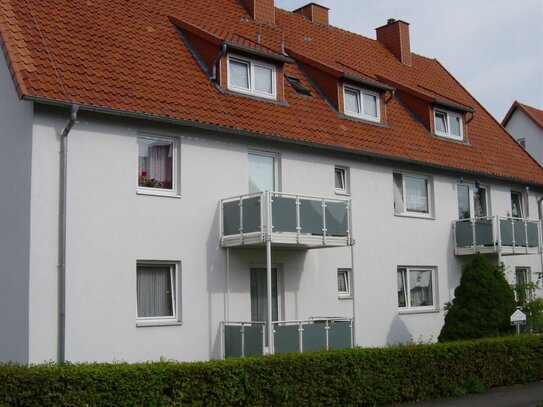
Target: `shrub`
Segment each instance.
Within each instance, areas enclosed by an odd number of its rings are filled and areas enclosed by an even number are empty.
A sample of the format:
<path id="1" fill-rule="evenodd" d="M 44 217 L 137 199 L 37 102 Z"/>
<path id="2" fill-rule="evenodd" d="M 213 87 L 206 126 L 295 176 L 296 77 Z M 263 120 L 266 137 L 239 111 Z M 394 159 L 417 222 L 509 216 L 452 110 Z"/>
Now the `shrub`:
<path id="1" fill-rule="evenodd" d="M 489 337 L 511 332 L 510 317 L 516 308 L 514 292 L 505 279 L 503 263 L 494 268 L 481 254 L 477 253 L 465 266 L 459 285 L 455 290 L 455 297 L 449 306 L 445 318 L 445 322 L 438 339 L 441 342 L 445 341 Z"/>
<path id="2" fill-rule="evenodd" d="M 460 395 L 483 390 L 495 386 L 533 382 L 543 379 L 543 338 L 535 335 L 426 345 L 417 345 L 372 349 L 350 349 L 341 351 L 283 355 L 193 363 L 178 363 L 166 362 L 143 364 L 78 364 L 29 366 L 0 365 L 0 406 L 148 406 L 215 405 L 219 406 L 244 405 L 378 405 Z"/>

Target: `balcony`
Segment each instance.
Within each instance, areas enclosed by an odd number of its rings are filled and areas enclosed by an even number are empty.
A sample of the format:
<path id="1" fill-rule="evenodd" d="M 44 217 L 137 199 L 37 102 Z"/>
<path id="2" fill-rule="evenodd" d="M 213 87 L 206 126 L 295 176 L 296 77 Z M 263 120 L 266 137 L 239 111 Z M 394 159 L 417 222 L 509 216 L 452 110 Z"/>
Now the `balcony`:
<path id="1" fill-rule="evenodd" d="M 318 350 L 330 350 L 350 348 L 353 346 L 352 331 L 352 318 L 315 318 L 306 320 L 286 321 L 272 321 L 273 347 L 271 352 L 266 345 L 266 322 L 221 322 L 222 342 L 222 358 L 262 355 L 273 353 L 300 352 L 306 352 Z"/>
<path id="2" fill-rule="evenodd" d="M 453 226 L 455 243 L 455 255 L 470 255 L 477 252 L 484 253 L 500 253 L 504 255 L 535 254 L 542 253 L 541 222 L 537 220 L 530 220 L 522 218 L 515 218 L 494 216 L 459 220 L 453 222 Z"/>
<path id="3" fill-rule="evenodd" d="M 351 232 L 351 222 L 350 199 L 342 199 L 318 197 L 266 191 L 254 194 L 243 195 L 221 200 L 221 247 L 252 246 L 263 246 L 268 238 L 274 246 L 294 246 L 308 248 L 348 246 L 353 244 Z"/>

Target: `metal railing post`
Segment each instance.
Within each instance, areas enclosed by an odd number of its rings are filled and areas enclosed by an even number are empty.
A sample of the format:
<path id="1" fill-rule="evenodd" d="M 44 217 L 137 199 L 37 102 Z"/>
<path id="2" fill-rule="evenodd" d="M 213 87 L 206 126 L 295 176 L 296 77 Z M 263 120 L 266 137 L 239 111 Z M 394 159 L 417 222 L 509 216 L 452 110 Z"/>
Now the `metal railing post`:
<path id="1" fill-rule="evenodd" d="M 241 325 L 240 334 L 241 332 L 241 357 L 244 357 L 245 355 L 245 326 L 243 322 Z"/>
<path id="2" fill-rule="evenodd" d="M 266 354 L 265 353 L 266 335 L 266 329 L 267 327 L 265 321 L 262 325 L 262 355 Z"/>
<path id="3" fill-rule="evenodd" d="M 330 322 L 327 318 L 325 328 L 326 349 L 328 351 L 329 349 L 329 333 L 330 327 L 329 322 Z"/>
<path id="4" fill-rule="evenodd" d="M 301 204 L 299 199 L 299 195 L 296 195 L 295 209 L 296 211 L 296 223 L 297 239 L 297 243 L 300 243 L 301 235 L 301 225 L 300 206 Z"/>
<path id="5" fill-rule="evenodd" d="M 524 220 L 525 238 L 525 242 L 526 252 L 528 253 L 529 244 L 528 239 L 528 220 L 526 219 Z"/>
<path id="6" fill-rule="evenodd" d="M 472 231 L 472 243 L 474 254 L 476 251 L 477 246 L 476 233 L 476 221 L 475 219 L 471 219 Z"/>
<path id="7" fill-rule="evenodd" d="M 301 320 L 299 323 L 298 333 L 299 331 L 299 349 L 300 353 L 303 353 L 303 323 Z"/>
<path id="8" fill-rule="evenodd" d="M 511 223 L 512 239 L 512 243 L 513 253 L 515 253 L 516 240 L 515 236 L 514 219 L 515 218 L 511 217 Z"/>
<path id="9" fill-rule="evenodd" d="M 322 232 L 323 230 L 323 245 L 326 245 L 327 230 L 326 225 L 326 202 L 325 198 L 322 198 L 322 204 L 321 202 L 322 207 L 323 225 Z"/>

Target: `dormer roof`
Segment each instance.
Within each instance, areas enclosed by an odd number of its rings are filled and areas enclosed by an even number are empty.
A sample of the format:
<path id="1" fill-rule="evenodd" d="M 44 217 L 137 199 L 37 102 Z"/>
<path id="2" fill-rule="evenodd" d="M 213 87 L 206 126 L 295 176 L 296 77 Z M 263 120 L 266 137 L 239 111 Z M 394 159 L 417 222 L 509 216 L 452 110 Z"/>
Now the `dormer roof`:
<path id="1" fill-rule="evenodd" d="M 145 0 L 118 1 L 73 0 L 68 8 L 63 0 L 28 0 L 24 2 L 7 0 L 0 2 L 0 32 L 3 50 L 18 93 L 23 98 L 43 103 L 67 104 L 76 103 L 83 109 L 198 125 L 220 130 L 225 134 L 232 133 L 283 141 L 448 169 L 462 173 L 476 173 L 530 184 L 543 185 L 543 171 L 472 96 L 435 60 L 411 53 L 411 65 L 404 64 L 380 42 L 332 26 L 314 23 L 305 16 L 275 8 L 273 24 L 255 20 L 238 0 L 162 0 L 156 3 Z M 455 105 L 457 109 L 474 109 L 477 113 L 469 123 L 469 143 L 456 143 L 429 136 L 428 131 L 398 97 L 390 97 L 386 105 L 387 125 L 383 126 L 346 119 L 337 114 L 315 88 L 314 83 L 302 67 L 302 56 L 326 68 L 340 79 L 365 82 L 366 86 L 404 87 L 417 90 L 434 103 Z M 248 52 L 260 52 L 262 56 L 291 62 L 284 64 L 284 74 L 296 77 L 311 91 L 312 98 L 299 93 L 291 86 L 285 86 L 285 103 L 270 103 L 221 91 L 202 68 L 190 47 L 199 47 L 182 39 L 180 32 L 212 45 L 213 59 L 222 43 L 234 50 L 239 47 Z"/>

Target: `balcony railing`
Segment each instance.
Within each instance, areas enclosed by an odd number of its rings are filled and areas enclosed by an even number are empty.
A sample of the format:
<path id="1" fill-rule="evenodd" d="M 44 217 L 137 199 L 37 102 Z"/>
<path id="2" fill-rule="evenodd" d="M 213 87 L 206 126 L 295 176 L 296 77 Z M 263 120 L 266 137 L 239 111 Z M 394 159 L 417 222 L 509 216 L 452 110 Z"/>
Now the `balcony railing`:
<path id="1" fill-rule="evenodd" d="M 263 245 L 268 237 L 274 245 L 294 245 L 311 247 L 347 246 L 353 244 L 351 232 L 351 212 L 349 199 L 329 198 L 265 191 L 260 193 L 238 196 L 221 200 L 221 243 L 223 247 L 227 247 L 247 245 Z"/>
<path id="2" fill-rule="evenodd" d="M 352 318 L 324 317 L 305 320 L 283 321 L 273 321 L 273 333 L 274 353 L 299 352 L 307 352 L 317 350 L 329 350 L 351 348 L 353 344 L 352 335 Z M 266 322 L 221 322 L 223 357 L 239 357 L 269 354 L 266 337 Z"/>
<path id="3" fill-rule="evenodd" d="M 522 218 L 503 217 L 495 216 L 458 220 L 453 222 L 453 226 L 455 243 L 455 255 L 465 255 L 472 254 L 476 252 L 486 253 L 519 254 L 536 254 L 542 252 L 541 222 L 537 220 L 530 220 Z"/>

